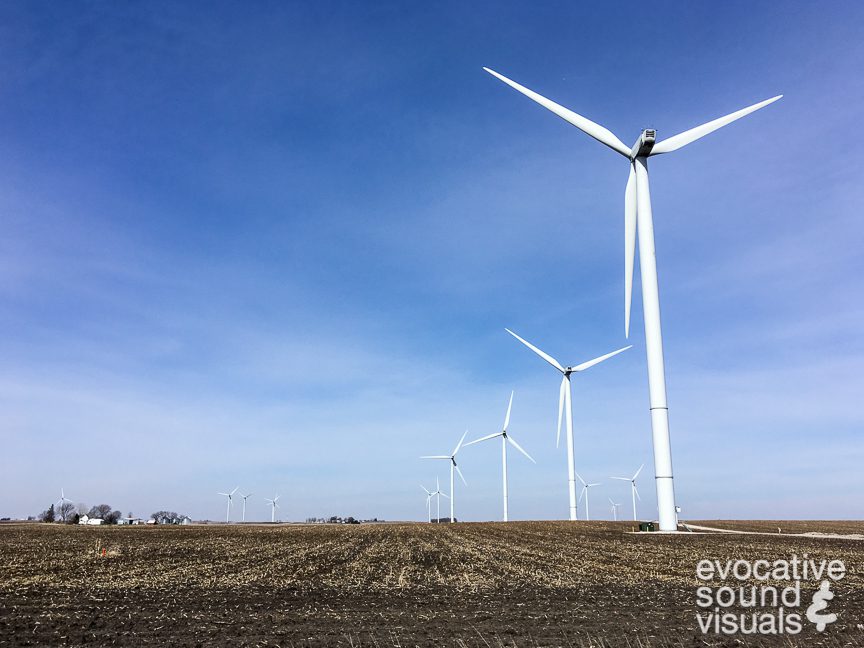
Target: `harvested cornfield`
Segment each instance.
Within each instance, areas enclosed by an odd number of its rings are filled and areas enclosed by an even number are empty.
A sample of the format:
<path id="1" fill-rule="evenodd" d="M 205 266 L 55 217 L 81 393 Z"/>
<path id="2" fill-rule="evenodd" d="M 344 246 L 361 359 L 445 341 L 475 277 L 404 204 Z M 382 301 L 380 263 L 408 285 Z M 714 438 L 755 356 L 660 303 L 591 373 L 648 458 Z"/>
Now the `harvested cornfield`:
<path id="1" fill-rule="evenodd" d="M 728 637 L 701 634 L 695 620 L 696 564 L 701 560 L 788 558 L 792 554 L 845 561 L 849 574 L 836 585 L 835 609 L 841 617 L 821 634 L 809 623 L 791 645 L 864 645 L 864 542 L 854 539 L 777 535 L 776 528 L 864 535 L 864 524 L 803 522 L 741 523 L 746 530 L 775 531 L 775 535 L 632 534 L 630 523 L 527 522 L 506 524 L 228 525 L 173 527 L 84 527 L 41 524 L 0 525 L 0 646 L 145 645 L 198 646 L 615 646 L 790 645 L 788 637 Z"/>

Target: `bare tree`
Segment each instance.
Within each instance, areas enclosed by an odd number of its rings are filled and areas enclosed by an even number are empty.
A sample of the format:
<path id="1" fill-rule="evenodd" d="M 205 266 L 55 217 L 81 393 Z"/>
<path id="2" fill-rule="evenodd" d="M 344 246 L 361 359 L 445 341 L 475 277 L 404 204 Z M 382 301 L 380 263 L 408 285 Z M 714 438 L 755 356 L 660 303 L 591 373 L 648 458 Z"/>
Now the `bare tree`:
<path id="1" fill-rule="evenodd" d="M 100 504 L 100 505 L 92 507 L 87 514 L 89 518 L 97 518 L 105 520 L 111 514 L 112 508 L 110 505 L 104 504 Z"/>
<path id="2" fill-rule="evenodd" d="M 65 523 L 69 521 L 74 514 L 75 510 L 75 505 L 68 501 L 64 501 L 59 507 L 57 511 L 59 514 L 60 520 Z"/>

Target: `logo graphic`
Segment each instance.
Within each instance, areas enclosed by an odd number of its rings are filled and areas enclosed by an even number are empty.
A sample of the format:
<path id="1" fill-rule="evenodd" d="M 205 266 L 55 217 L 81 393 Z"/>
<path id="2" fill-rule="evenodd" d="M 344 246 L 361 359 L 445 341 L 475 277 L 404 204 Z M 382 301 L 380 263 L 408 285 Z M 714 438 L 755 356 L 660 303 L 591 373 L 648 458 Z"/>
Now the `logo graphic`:
<path id="1" fill-rule="evenodd" d="M 805 553 L 800 557 L 794 553 L 787 559 L 732 560 L 702 559 L 696 566 L 696 621 L 702 634 L 749 635 L 798 635 L 807 622 L 814 624 L 818 632 L 824 632 L 827 626 L 838 620 L 838 614 L 825 609 L 837 595 L 831 588 L 846 576 L 846 566 L 842 560 L 815 559 Z M 806 604 L 806 590 L 812 591 L 812 604 Z"/>
<path id="2" fill-rule="evenodd" d="M 828 601 L 834 598 L 834 594 L 830 588 L 830 582 L 827 580 L 823 580 L 819 588 L 813 595 L 812 600 L 812 604 L 807 608 L 806 615 L 807 620 L 815 624 L 817 631 L 821 632 L 825 630 L 827 624 L 835 622 L 838 618 L 836 613 L 820 614 L 821 611 L 828 607 Z"/>

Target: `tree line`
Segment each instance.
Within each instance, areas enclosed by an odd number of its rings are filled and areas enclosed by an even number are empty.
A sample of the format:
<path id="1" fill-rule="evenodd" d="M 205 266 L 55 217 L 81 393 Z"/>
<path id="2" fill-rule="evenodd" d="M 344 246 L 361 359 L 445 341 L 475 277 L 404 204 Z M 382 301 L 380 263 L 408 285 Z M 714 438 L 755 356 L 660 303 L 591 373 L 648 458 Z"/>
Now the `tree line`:
<path id="1" fill-rule="evenodd" d="M 58 505 L 52 504 L 35 518 L 41 522 L 74 524 L 78 524 L 82 516 L 104 520 L 102 524 L 116 524 L 122 517 L 122 513 L 107 504 L 101 504 L 87 509 L 86 505 L 80 504 L 76 506 L 70 502 L 64 502 Z M 162 511 L 154 512 L 150 517 L 158 524 L 179 524 L 186 520 L 191 520 L 189 516 L 172 511 Z M 127 517 L 132 518 L 133 514 L 129 512 Z"/>

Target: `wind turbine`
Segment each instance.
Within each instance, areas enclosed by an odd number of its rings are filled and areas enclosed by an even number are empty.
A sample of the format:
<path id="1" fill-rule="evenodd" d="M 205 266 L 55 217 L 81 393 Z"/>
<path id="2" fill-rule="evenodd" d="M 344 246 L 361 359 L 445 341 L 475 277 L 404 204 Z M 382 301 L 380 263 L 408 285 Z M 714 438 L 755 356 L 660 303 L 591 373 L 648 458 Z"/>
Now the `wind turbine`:
<path id="1" fill-rule="evenodd" d="M 242 497 L 243 501 L 242 514 L 242 522 L 245 522 L 245 518 L 246 502 L 247 498 L 251 496 L 254 493 L 250 493 L 245 495 L 241 493 L 238 494 Z"/>
<path id="2" fill-rule="evenodd" d="M 426 496 L 427 514 L 427 522 L 431 524 L 431 500 L 434 496 L 434 494 L 428 490 L 421 484 L 420 486 L 422 490 L 426 493 L 427 497 Z"/>
<path id="3" fill-rule="evenodd" d="M 275 510 L 280 507 L 277 502 L 280 496 L 277 495 L 272 499 L 265 498 L 265 501 L 269 502 L 271 506 L 271 523 L 275 523 Z"/>
<path id="4" fill-rule="evenodd" d="M 683 132 L 656 143 L 656 130 L 644 129 L 633 146 L 628 147 L 608 129 L 536 93 L 488 68 L 483 68 L 489 73 L 592 137 L 628 159 L 629 175 L 625 191 L 625 335 L 629 338 L 629 329 L 633 271 L 637 230 L 639 242 L 643 311 L 649 384 L 649 395 L 660 531 L 677 531 L 677 523 L 673 479 L 659 301 L 659 295 L 647 159 L 651 156 L 674 151 L 781 98 L 779 95 Z"/>
<path id="5" fill-rule="evenodd" d="M 58 499 L 57 504 L 58 511 L 61 515 L 61 519 L 65 522 L 65 514 L 63 511 L 63 505 L 67 502 L 71 503 L 71 500 L 65 498 L 65 493 L 63 488 L 61 486 L 61 497 Z"/>
<path id="6" fill-rule="evenodd" d="M 239 487 L 237 487 L 229 493 L 219 492 L 218 495 L 222 495 L 227 497 L 226 523 L 230 522 L 230 512 L 234 493 L 236 493 Z"/>
<path id="7" fill-rule="evenodd" d="M 612 508 L 611 508 L 613 515 L 613 521 L 617 521 L 617 513 L 618 507 L 622 506 L 623 505 L 619 503 L 615 503 L 611 498 L 609 498 L 609 502 L 610 502 Z"/>
<path id="8" fill-rule="evenodd" d="M 503 521 L 508 522 L 508 491 L 507 468 L 507 444 L 510 443 L 536 465 L 536 461 L 508 434 L 507 429 L 509 424 L 512 406 L 514 392 L 511 391 L 511 394 L 503 426 L 502 431 L 488 435 L 465 444 L 467 446 L 498 437 L 502 437 L 502 463 L 503 485 Z"/>
<path id="9" fill-rule="evenodd" d="M 443 496 L 446 498 L 450 499 L 448 495 L 444 493 L 440 490 L 440 485 L 438 477 L 436 477 L 436 490 L 430 495 L 436 496 L 437 514 L 437 523 L 440 523 L 440 497 Z"/>
<path id="10" fill-rule="evenodd" d="M 572 409 L 571 374 L 583 371 L 632 347 L 631 345 L 574 366 L 565 367 L 552 357 L 510 330 L 504 329 L 510 334 L 563 374 L 559 392 L 558 423 L 556 441 L 556 448 L 559 444 L 561 429 L 562 413 L 565 414 L 567 435 L 568 483 L 570 520 L 577 520 L 577 506 L 575 472 Z"/>
<path id="11" fill-rule="evenodd" d="M 454 469 L 458 474 L 463 482 L 467 487 L 467 484 L 462 473 L 457 464 L 455 458 L 462 446 L 464 439 L 467 434 L 467 430 L 463 434 L 459 442 L 450 455 L 425 456 L 419 457 L 425 459 L 442 459 L 450 461 L 450 486 L 451 490 L 450 503 L 450 521 L 452 524 L 455 520 L 454 515 L 455 508 Z"/>
<path id="12" fill-rule="evenodd" d="M 585 509 L 586 521 L 590 521 L 589 500 L 589 488 L 601 485 L 598 483 L 586 483 L 582 477 L 577 473 L 575 474 L 583 485 L 582 490 L 579 497 L 580 502 L 584 495 L 585 501 Z"/>
<path id="13" fill-rule="evenodd" d="M 631 493 L 633 508 L 633 518 L 635 522 L 637 520 L 636 501 L 637 497 L 641 501 L 636 484 L 636 480 L 645 464 L 642 464 L 632 477 L 610 477 L 613 479 L 628 481 L 631 483 Z"/>

